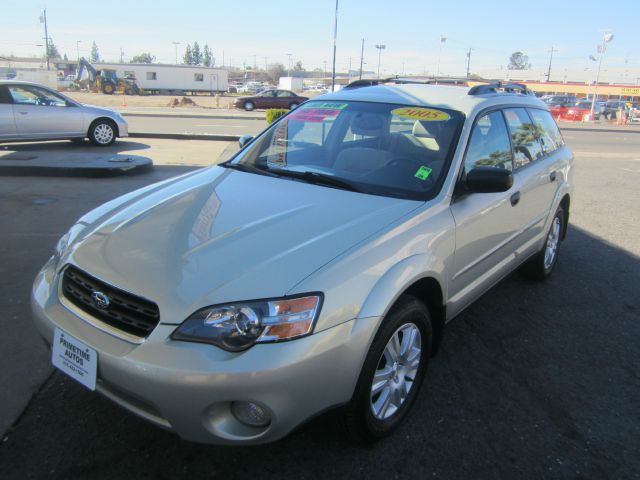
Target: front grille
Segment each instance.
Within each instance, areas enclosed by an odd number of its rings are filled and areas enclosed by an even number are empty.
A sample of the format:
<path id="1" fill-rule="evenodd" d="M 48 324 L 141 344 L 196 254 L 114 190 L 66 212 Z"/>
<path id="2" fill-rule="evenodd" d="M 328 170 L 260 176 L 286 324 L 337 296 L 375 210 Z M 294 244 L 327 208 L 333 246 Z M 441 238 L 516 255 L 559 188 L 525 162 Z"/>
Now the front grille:
<path id="1" fill-rule="evenodd" d="M 143 338 L 148 336 L 159 322 L 159 310 L 156 304 L 107 284 L 70 265 L 64 271 L 62 283 L 62 295 L 77 307 L 103 322 L 126 333 Z M 99 292 L 107 296 L 109 301 L 107 308 L 98 308 L 97 304 L 92 297 L 93 292 Z"/>

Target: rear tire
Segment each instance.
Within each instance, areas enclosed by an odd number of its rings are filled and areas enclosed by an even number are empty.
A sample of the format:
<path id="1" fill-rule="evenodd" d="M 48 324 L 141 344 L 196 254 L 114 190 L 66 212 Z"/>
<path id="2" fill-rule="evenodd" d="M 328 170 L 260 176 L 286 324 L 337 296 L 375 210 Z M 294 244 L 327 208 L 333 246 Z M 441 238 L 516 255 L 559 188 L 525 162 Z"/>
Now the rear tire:
<path id="1" fill-rule="evenodd" d="M 532 258 L 525 263 L 522 270 L 523 274 L 529 278 L 541 281 L 549 277 L 553 272 L 556 266 L 561 243 L 566 226 L 565 221 L 565 212 L 561 205 L 557 210 L 552 221 L 543 246 Z"/>
<path id="2" fill-rule="evenodd" d="M 117 129 L 116 128 L 115 123 L 107 119 L 98 119 L 91 126 L 88 133 L 89 138 L 93 145 L 103 147 L 111 145 L 115 142 Z"/>
<path id="3" fill-rule="evenodd" d="M 372 443 L 389 435 L 401 424 L 408 414 L 419 392 L 432 350 L 432 328 L 429 311 L 421 301 L 409 295 L 403 295 L 392 308 L 383 321 L 373 341 L 365 360 L 352 399 L 345 409 L 345 425 L 352 436 L 367 443 Z"/>
<path id="4" fill-rule="evenodd" d="M 292 110 L 295 109 L 298 105 L 298 103 L 293 103 L 290 105 L 290 109 Z"/>
<path id="5" fill-rule="evenodd" d="M 115 92 L 115 85 L 114 85 L 111 83 L 107 83 L 103 84 L 102 92 L 105 94 L 111 95 L 112 94 Z"/>

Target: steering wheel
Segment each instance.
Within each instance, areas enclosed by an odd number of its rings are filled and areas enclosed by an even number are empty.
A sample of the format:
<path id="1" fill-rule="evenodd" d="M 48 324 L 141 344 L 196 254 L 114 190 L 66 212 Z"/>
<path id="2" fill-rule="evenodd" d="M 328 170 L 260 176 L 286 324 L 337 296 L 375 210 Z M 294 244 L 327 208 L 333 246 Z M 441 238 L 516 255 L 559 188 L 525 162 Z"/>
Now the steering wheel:
<path id="1" fill-rule="evenodd" d="M 37 105 L 45 106 L 49 106 L 50 104 L 49 100 L 45 97 L 37 97 L 35 103 Z"/>

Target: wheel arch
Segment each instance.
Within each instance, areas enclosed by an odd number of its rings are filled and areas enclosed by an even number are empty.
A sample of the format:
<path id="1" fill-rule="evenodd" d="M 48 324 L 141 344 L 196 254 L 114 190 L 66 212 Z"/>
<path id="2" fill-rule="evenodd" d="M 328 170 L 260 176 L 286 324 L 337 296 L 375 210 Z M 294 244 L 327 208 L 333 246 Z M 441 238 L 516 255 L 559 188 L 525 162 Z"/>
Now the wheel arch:
<path id="1" fill-rule="evenodd" d="M 362 318 L 379 316 L 383 319 L 404 293 L 415 297 L 425 303 L 431 316 L 433 332 L 433 354 L 437 353 L 441 341 L 446 320 L 446 306 L 445 301 L 446 295 L 442 277 L 438 272 L 444 272 L 443 266 L 431 265 L 432 268 L 428 268 L 429 263 L 435 259 L 427 255 L 414 255 L 397 264 L 385 274 L 370 292 L 361 309 L 358 317 Z"/>
<path id="2" fill-rule="evenodd" d="M 90 133 L 96 123 L 100 121 L 108 121 L 114 128 L 116 137 L 120 136 L 119 128 L 117 122 L 112 119 L 112 118 L 104 116 L 92 120 L 87 130 L 87 136 L 90 136 Z"/>
<path id="3" fill-rule="evenodd" d="M 570 199 L 570 194 L 566 193 L 563 197 L 560 202 L 560 206 L 561 206 L 564 212 L 564 222 L 562 230 L 562 235 L 561 240 L 564 240 L 566 236 L 569 219 Z"/>

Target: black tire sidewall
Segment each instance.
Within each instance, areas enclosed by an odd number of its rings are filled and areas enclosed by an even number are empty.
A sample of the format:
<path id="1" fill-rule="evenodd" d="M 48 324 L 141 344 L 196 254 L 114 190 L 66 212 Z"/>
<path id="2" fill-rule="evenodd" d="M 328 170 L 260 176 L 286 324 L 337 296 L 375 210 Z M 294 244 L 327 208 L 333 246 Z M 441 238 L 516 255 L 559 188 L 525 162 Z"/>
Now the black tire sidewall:
<path id="1" fill-rule="evenodd" d="M 542 251 L 540 253 L 540 270 L 545 278 L 552 274 L 557 264 L 561 245 L 565 227 L 564 218 L 564 211 L 562 207 L 558 207 L 554 216 L 550 227 L 545 238 L 545 240 Z M 544 258 L 550 232 L 556 218 L 559 218 L 560 224 L 560 231 L 555 256 L 551 265 L 547 269 L 544 264 Z"/>
<path id="2" fill-rule="evenodd" d="M 391 310 L 384 319 L 372 343 L 366 358 L 351 402 L 347 408 L 346 417 L 348 429 L 359 438 L 368 442 L 372 442 L 385 437 L 395 430 L 403 421 L 411 409 L 420 390 L 426 371 L 432 347 L 432 329 L 429 311 L 423 303 L 413 297 L 404 296 Z M 378 363 L 389 340 L 399 327 L 408 323 L 414 323 L 419 329 L 421 334 L 422 346 L 420 365 L 413 385 L 408 397 L 394 415 L 384 420 L 380 420 L 374 417 L 370 403 L 370 392 L 373 379 Z"/>

